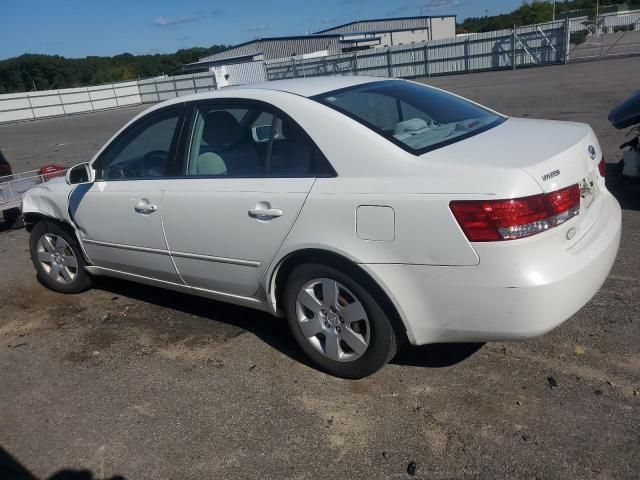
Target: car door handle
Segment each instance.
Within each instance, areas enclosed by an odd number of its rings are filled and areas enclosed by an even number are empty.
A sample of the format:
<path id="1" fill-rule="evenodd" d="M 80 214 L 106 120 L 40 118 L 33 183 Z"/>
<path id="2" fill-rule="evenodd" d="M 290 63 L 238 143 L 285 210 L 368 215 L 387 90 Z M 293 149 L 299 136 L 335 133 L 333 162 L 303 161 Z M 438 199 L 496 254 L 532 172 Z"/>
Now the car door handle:
<path id="1" fill-rule="evenodd" d="M 149 214 L 153 212 L 157 211 L 158 207 L 156 205 L 145 203 L 138 203 L 134 208 L 136 212 L 144 214 Z"/>
<path id="2" fill-rule="evenodd" d="M 267 217 L 276 218 L 282 216 L 283 214 L 282 210 L 273 208 L 262 208 L 258 207 L 249 210 L 248 212 L 250 216 L 255 217 Z"/>

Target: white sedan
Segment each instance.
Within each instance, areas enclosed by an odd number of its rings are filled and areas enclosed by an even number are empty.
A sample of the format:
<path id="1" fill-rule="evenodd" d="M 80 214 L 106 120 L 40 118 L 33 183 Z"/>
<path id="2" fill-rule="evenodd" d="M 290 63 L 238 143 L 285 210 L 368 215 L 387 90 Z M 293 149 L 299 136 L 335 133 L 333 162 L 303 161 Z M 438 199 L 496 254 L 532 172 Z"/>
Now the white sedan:
<path id="1" fill-rule="evenodd" d="M 323 370 L 338 376 L 357 379 L 375 372 L 391 359 L 404 339 L 415 345 L 440 342 L 477 342 L 521 339 L 546 333 L 574 314 L 598 291 L 612 267 L 620 241 L 621 209 L 605 187 L 603 154 L 593 130 L 585 124 L 510 118 L 442 90 L 409 81 L 361 77 L 336 77 L 280 81 L 177 98 L 151 107 L 123 127 L 90 161 L 70 169 L 65 182 L 49 182 L 30 191 L 23 201 L 23 217 L 31 232 L 30 251 L 40 281 L 53 290 L 73 294 L 89 288 L 94 275 L 108 275 L 239 304 L 287 317 L 293 335 L 303 351 Z"/>

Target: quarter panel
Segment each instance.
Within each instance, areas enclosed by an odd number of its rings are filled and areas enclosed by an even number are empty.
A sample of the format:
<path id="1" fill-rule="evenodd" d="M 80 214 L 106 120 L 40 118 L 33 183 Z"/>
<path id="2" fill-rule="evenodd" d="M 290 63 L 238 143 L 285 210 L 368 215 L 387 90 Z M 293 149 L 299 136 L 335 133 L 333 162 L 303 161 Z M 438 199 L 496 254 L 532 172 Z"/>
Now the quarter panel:
<path id="1" fill-rule="evenodd" d="M 346 251 L 360 263 L 397 263 L 447 265 L 474 265 L 478 263 L 478 257 L 460 230 L 448 207 L 450 197 L 442 195 L 395 194 L 391 195 L 349 194 L 317 194 L 311 193 L 294 227 L 284 243 L 284 250 L 294 250 L 296 245 L 330 247 L 338 251 Z M 366 240 L 358 237 L 356 226 L 356 212 L 359 206 L 373 204 L 390 207 L 395 211 L 395 238 L 385 242 Z"/>

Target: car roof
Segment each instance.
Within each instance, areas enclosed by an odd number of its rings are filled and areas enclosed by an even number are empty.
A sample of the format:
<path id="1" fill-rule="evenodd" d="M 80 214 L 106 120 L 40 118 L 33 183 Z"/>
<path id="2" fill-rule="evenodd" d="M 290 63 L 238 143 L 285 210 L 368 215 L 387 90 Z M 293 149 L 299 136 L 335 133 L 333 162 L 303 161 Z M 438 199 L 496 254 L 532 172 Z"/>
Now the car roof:
<path id="1" fill-rule="evenodd" d="M 282 91 L 306 97 L 310 97 L 337 90 L 353 86 L 374 82 L 384 81 L 389 79 L 380 77 L 366 76 L 320 76 L 322 77 L 301 78 L 282 80 L 276 80 L 255 84 L 227 87 L 227 88 L 236 90 L 245 89 L 261 89 Z"/>
<path id="2" fill-rule="evenodd" d="M 199 100 L 234 98 L 232 92 L 238 92 L 240 97 L 244 97 L 241 92 L 247 92 L 248 97 L 259 96 L 260 91 L 277 91 L 305 97 L 309 97 L 353 86 L 382 81 L 403 81 L 399 79 L 394 79 L 382 77 L 364 76 L 326 76 L 320 77 L 303 78 L 271 81 L 260 83 L 225 87 L 221 89 L 175 97 L 156 104 L 133 118 L 129 123 L 133 122 L 154 111 L 177 104 Z"/>

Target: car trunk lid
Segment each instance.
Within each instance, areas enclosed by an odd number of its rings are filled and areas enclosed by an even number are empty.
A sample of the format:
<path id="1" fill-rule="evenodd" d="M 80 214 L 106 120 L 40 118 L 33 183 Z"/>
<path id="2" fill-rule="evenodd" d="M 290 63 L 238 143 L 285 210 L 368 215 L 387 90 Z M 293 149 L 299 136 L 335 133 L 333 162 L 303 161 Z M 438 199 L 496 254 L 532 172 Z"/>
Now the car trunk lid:
<path id="1" fill-rule="evenodd" d="M 604 187 L 604 179 L 599 175 L 598 164 L 603 157 L 598 140 L 590 126 L 577 123 L 514 118 L 510 118 L 502 124 L 488 131 L 447 147 L 446 156 L 462 166 L 506 168 L 518 168 L 526 172 L 537 184 L 543 193 L 555 192 L 568 186 L 579 184 L 581 193 L 581 203 L 577 230 L 574 234 L 576 242 L 585 233 L 597 217 L 598 201 L 601 191 Z M 435 151 L 422 156 L 426 158 L 445 154 Z M 500 192 L 494 192 L 498 197 L 511 198 Z M 505 192 L 510 190 L 505 184 Z"/>

